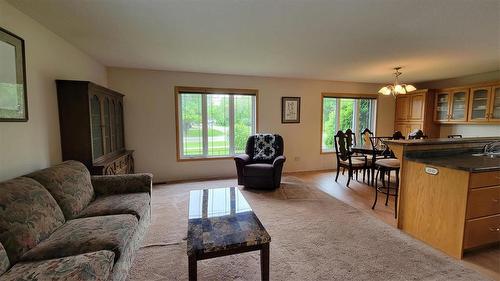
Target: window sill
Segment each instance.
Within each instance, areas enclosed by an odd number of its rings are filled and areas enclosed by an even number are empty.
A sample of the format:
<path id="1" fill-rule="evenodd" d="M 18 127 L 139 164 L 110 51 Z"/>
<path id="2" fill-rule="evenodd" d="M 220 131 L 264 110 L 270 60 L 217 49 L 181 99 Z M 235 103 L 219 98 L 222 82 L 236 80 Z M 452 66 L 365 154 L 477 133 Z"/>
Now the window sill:
<path id="1" fill-rule="evenodd" d="M 218 156 L 210 157 L 201 157 L 183 158 L 177 158 L 177 162 L 181 162 L 198 161 L 202 161 L 221 160 L 225 160 L 234 159 L 235 156 L 224 156 L 216 157 Z"/>

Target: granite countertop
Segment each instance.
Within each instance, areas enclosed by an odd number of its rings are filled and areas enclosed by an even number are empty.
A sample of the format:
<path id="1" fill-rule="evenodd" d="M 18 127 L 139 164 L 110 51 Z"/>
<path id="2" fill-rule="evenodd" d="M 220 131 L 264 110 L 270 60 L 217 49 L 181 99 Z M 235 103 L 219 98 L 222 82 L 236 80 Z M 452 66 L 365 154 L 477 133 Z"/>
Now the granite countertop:
<path id="1" fill-rule="evenodd" d="M 384 140 L 385 143 L 392 144 L 400 144 L 409 146 L 412 145 L 432 145 L 451 144 L 474 143 L 483 143 L 495 141 L 500 141 L 500 136 L 496 137 L 487 137 L 465 138 L 440 138 L 430 139 L 408 140 Z"/>
<path id="2" fill-rule="evenodd" d="M 500 158 L 494 158 L 486 156 L 474 156 L 473 154 L 482 152 L 478 149 L 460 150 L 453 149 L 455 150 L 425 151 L 414 151 L 405 153 L 405 158 L 408 160 L 422 163 L 442 167 L 444 167 L 472 172 L 500 171 Z"/>

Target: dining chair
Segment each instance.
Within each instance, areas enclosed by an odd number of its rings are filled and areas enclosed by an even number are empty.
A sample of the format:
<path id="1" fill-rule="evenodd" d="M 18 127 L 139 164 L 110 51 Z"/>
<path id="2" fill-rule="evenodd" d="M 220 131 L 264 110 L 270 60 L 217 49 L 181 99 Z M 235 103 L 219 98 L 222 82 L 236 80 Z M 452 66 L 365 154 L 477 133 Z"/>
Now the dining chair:
<path id="1" fill-rule="evenodd" d="M 386 195 L 385 205 L 387 206 L 388 202 L 389 196 L 395 196 L 395 218 L 397 218 L 397 204 L 399 189 L 399 180 L 400 162 L 388 146 L 384 151 L 382 159 L 376 159 L 374 165 L 377 172 L 375 176 L 375 199 L 371 209 L 374 209 L 377 203 L 378 197 L 378 192 L 382 193 Z M 404 139 L 404 137 L 400 131 L 396 131 L 390 139 L 397 140 Z M 391 187 L 390 180 L 391 171 L 395 171 L 395 183 L 393 187 Z M 382 186 L 378 186 L 378 181 L 379 175 L 382 182 Z M 386 186 L 385 175 L 387 175 L 387 184 Z M 383 139 L 379 140 L 383 142 Z"/>
<path id="2" fill-rule="evenodd" d="M 352 153 L 349 149 L 349 144 L 353 139 L 349 139 L 348 135 L 342 132 L 343 131 L 338 131 L 334 138 L 334 144 L 336 153 L 337 165 L 337 170 L 335 180 L 337 183 L 339 175 L 340 168 L 347 169 L 348 171 L 348 180 L 346 186 L 349 187 L 350 181 L 353 176 L 354 172 L 361 170 L 365 171 L 367 164 L 367 156 L 362 157 L 358 156 L 354 157 Z"/>
<path id="3" fill-rule="evenodd" d="M 372 149 L 372 154 L 371 154 L 367 164 L 369 184 L 373 185 L 375 181 L 375 172 L 376 168 L 375 164 L 377 160 L 387 158 L 391 156 L 390 151 L 383 141 L 386 140 L 390 140 L 394 138 L 390 136 L 384 136 L 382 137 L 370 137 L 369 139 Z M 371 183 L 369 182 L 371 178 Z"/>

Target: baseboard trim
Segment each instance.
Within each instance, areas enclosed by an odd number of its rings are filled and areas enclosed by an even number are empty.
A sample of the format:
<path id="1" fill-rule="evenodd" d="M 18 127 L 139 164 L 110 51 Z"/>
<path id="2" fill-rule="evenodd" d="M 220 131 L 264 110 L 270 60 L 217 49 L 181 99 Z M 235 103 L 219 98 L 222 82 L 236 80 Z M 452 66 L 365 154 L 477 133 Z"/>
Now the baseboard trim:
<path id="1" fill-rule="evenodd" d="M 165 181 L 153 182 L 153 185 L 157 185 L 174 184 L 191 182 L 208 181 L 217 180 L 236 179 L 236 176 L 224 176 L 220 177 L 206 177 L 190 179 L 170 180 Z M 318 169 L 316 170 L 304 170 L 288 172 L 283 172 L 283 175 L 291 175 L 299 173 L 312 172 L 327 172 L 336 171 L 336 169 Z"/>

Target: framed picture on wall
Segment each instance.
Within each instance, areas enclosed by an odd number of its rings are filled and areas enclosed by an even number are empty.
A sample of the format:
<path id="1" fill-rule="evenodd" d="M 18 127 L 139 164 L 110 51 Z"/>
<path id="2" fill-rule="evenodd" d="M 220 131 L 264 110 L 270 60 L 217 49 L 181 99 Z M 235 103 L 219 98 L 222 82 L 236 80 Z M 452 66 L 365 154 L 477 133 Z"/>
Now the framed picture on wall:
<path id="1" fill-rule="evenodd" d="M 281 103 L 282 111 L 281 109 L 282 115 L 282 123 L 300 123 L 300 106 L 301 98 L 299 97 L 282 97 Z"/>
<path id="2" fill-rule="evenodd" d="M 24 40 L 16 35 L 4 29 L 0 28 L 0 114 L 0 122 L 28 121 L 26 78 L 25 55 Z"/>

